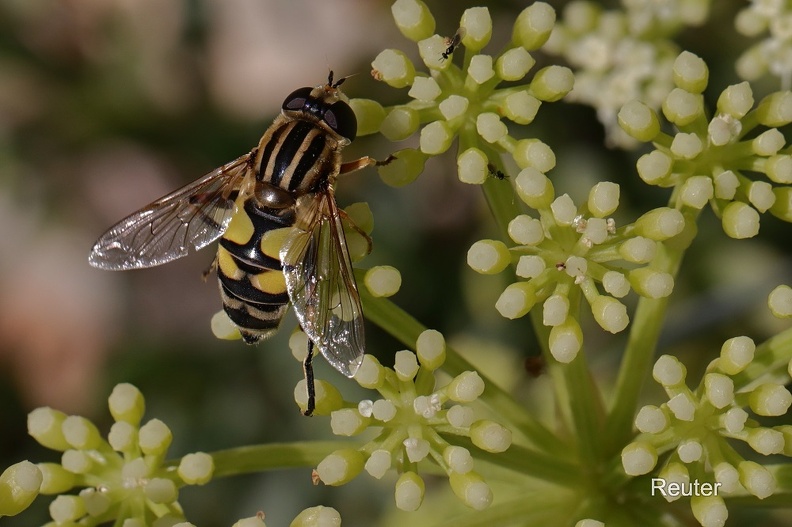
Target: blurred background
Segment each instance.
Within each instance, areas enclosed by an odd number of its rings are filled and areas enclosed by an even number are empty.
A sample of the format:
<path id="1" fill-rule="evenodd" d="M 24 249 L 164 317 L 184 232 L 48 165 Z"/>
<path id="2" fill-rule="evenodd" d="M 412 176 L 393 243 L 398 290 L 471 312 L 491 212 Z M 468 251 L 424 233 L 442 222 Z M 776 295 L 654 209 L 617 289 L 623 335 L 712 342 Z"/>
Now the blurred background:
<path id="1" fill-rule="evenodd" d="M 347 95 L 396 104 L 407 96 L 370 79 L 370 61 L 385 47 L 399 47 L 417 58 L 416 47 L 401 36 L 391 20 L 389 0 L 0 0 L 0 466 L 23 460 L 57 460 L 57 455 L 36 445 L 26 434 L 26 414 L 38 405 L 92 418 L 104 432 L 110 425 L 105 399 L 116 382 L 132 382 L 147 396 L 147 418 L 160 418 L 174 430 L 173 456 L 255 443 L 330 438 L 326 418 L 302 419 L 291 395 L 303 372 L 288 350 L 287 340 L 296 320 L 289 314 L 278 336 L 256 347 L 214 339 L 208 321 L 221 307 L 214 275 L 205 284 L 200 278 L 214 257 L 212 248 L 158 268 L 121 273 L 91 269 L 86 258 L 95 239 L 120 218 L 253 148 L 292 89 L 324 83 L 329 67 L 339 76 L 355 74 L 344 86 Z M 400 269 L 405 284 L 394 300 L 426 325 L 441 331 L 474 362 L 541 411 L 549 411 L 546 382 L 522 368 L 522 362 L 538 353 L 525 323 L 505 322 L 492 307 L 509 278 L 477 276 L 465 266 L 465 253 L 474 240 L 497 235 L 479 189 L 458 183 L 452 154 L 430 161 L 422 178 L 402 190 L 386 187 L 371 169 L 347 177 L 337 185 L 340 206 L 367 200 L 375 216 L 374 251 L 362 265 L 390 264 Z M 683 354 L 694 380 L 727 337 L 746 333 L 759 341 L 778 328 L 761 306 L 775 284 L 789 281 L 789 242 L 779 221 L 763 216 L 761 240 L 740 242 L 727 239 L 710 213 L 705 213 L 700 243 L 691 251 L 662 350 Z M 392 505 L 393 480 L 364 477 L 338 490 L 311 486 L 309 470 L 234 478 L 183 491 L 180 500 L 192 521 L 204 527 L 229 525 L 262 509 L 271 525 L 286 525 L 301 509 L 314 504 L 334 505 L 348 525 L 369 525 Z M 668 193 L 642 185 L 633 174 L 638 153 L 604 149 L 604 134 L 592 108 L 560 103 L 543 106 L 536 123 L 518 134 L 540 137 L 557 152 L 556 186 L 580 200 L 592 183 L 606 178 L 622 184 L 623 217 L 666 203 Z M 680 44 L 706 58 L 711 69 L 711 103 L 722 88 L 737 81 L 732 62 L 745 42 L 731 33 L 733 14 L 744 2 L 717 2 L 708 25 L 681 33 Z M 606 382 L 614 376 L 622 339 L 594 331 L 587 341 L 592 363 Z M 514 17 L 530 2 L 523 0 L 488 1 L 495 23 L 492 54 L 509 40 Z M 427 0 L 438 22 L 437 33 L 453 35 L 462 12 L 477 2 Z M 368 154 L 382 159 L 398 147 L 378 137 L 363 137 L 345 151 L 346 160 Z M 387 365 L 401 345 L 368 325 L 367 348 Z M 5 520 L 9 526 L 44 524 L 49 498 L 42 498 L 20 518 Z M 322 362 L 316 371 L 352 397 L 368 397 Z M 728 30 L 728 43 L 710 38 Z M 570 137 L 568 123 L 574 122 L 576 135 Z M 560 11 L 566 1 L 550 1 Z M 537 55 L 540 67 L 551 60 Z"/>

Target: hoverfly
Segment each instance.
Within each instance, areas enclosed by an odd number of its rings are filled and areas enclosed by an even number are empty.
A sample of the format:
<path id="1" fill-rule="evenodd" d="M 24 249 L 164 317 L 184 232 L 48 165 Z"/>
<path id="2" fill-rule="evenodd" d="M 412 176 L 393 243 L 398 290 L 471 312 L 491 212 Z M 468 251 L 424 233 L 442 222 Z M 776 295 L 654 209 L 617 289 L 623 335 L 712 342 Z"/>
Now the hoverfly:
<path id="1" fill-rule="evenodd" d="M 212 266 L 217 272 L 224 311 L 238 328 L 245 342 L 252 345 L 276 332 L 290 301 L 309 342 L 304 368 L 308 394 L 307 416 L 315 409 L 314 383 L 311 362 L 315 345 L 334 368 L 351 378 L 361 364 L 364 352 L 364 333 L 362 309 L 342 226 L 342 218 L 368 239 L 337 207 L 333 192 L 336 176 L 381 163 L 368 156 L 343 164 L 340 151 L 356 137 L 357 123 L 355 115 L 339 88 L 346 78 L 334 82 L 331 70 L 326 84 L 314 88 L 306 87 L 295 90 L 283 102 L 281 112 L 253 150 L 121 220 L 98 239 L 90 253 L 89 264 L 105 270 L 123 270 L 153 267 L 182 257 L 192 250 L 198 250 L 220 238 L 217 255 Z"/>
<path id="2" fill-rule="evenodd" d="M 456 32 L 454 36 L 449 38 L 446 38 L 444 42 L 447 46 L 446 50 L 442 53 L 442 59 L 440 60 L 445 60 L 449 59 L 456 49 L 461 43 L 462 39 L 466 36 L 466 31 L 464 27 L 460 27 Z"/>

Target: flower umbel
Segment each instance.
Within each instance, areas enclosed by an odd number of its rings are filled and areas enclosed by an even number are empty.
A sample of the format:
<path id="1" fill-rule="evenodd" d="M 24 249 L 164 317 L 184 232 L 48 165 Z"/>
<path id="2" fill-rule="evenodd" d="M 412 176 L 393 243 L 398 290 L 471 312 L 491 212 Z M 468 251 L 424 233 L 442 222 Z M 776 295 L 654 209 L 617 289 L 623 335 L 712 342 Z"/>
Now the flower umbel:
<path id="1" fill-rule="evenodd" d="M 467 437 L 479 449 L 490 453 L 504 452 L 511 444 L 511 432 L 496 422 L 485 419 L 476 419 L 474 410 L 470 406 L 484 391 L 484 383 L 477 373 L 469 371 L 457 376 L 444 386 L 437 387 L 434 372 L 445 361 L 445 340 L 439 332 L 427 329 L 418 338 L 416 353 L 408 350 L 397 352 L 393 369 L 384 367 L 373 357 L 367 355 L 355 378 L 361 386 L 378 391 L 383 398 L 352 403 L 331 413 L 331 426 L 336 435 L 355 436 L 370 428 L 379 429 L 377 437 L 359 448 L 338 450 L 320 462 L 316 469 L 317 477 L 327 485 L 341 485 L 351 480 L 364 470 L 379 480 L 392 467 L 400 473 L 395 490 L 396 506 L 404 510 L 416 510 L 423 500 L 425 485 L 419 473 L 419 463 L 428 460 L 439 466 L 448 477 L 453 491 L 463 503 L 475 509 L 487 508 L 493 498 L 488 483 L 474 470 L 472 454 L 466 447 L 455 445 L 454 437 Z"/>
<path id="2" fill-rule="evenodd" d="M 539 212 L 539 219 L 526 214 L 515 217 L 508 225 L 509 236 L 517 245 L 510 249 L 502 241 L 490 240 L 477 241 L 468 252 L 468 264 L 477 272 L 491 274 L 503 271 L 509 264 L 515 264 L 516 275 L 522 279 L 507 286 L 495 305 L 502 316 L 512 319 L 524 316 L 536 305 L 542 305 L 544 325 L 552 328 L 549 338 L 550 351 L 556 360 L 566 363 L 574 359 L 582 345 L 582 332 L 577 320 L 582 298 L 588 303 L 596 321 L 606 331 L 617 333 L 625 329 L 629 321 L 625 305 L 618 300 L 627 295 L 631 288 L 646 298 L 662 298 L 668 296 L 674 287 L 671 274 L 654 269 L 651 264 L 661 242 L 679 234 L 685 226 L 684 216 L 678 211 L 668 208 L 659 208 L 646 213 L 634 223 L 617 228 L 614 219 L 609 217 L 619 205 L 619 185 L 609 182 L 601 182 L 591 189 L 586 205 L 577 208 L 567 194 L 556 198 L 551 180 L 536 169 L 526 168 L 516 177 L 515 184 L 517 193 L 524 202 Z"/>
<path id="3" fill-rule="evenodd" d="M 703 60 L 689 52 L 682 52 L 674 63 L 674 81 L 677 87 L 668 94 L 663 103 L 663 115 L 676 126 L 677 133 L 671 135 L 661 132 L 658 115 L 643 102 L 633 101 L 624 106 L 619 113 L 619 124 L 631 136 L 642 141 L 652 141 L 657 149 L 639 158 L 637 166 L 639 175 L 648 184 L 675 188 L 675 199 L 679 206 L 700 211 L 708 202 L 721 219 L 724 231 L 732 238 L 751 238 L 759 232 L 760 213 L 768 212 L 785 221 L 792 221 L 792 151 L 778 128 L 792 122 L 792 92 L 776 92 L 764 98 L 755 109 L 752 90 L 747 82 L 730 86 L 723 91 L 718 100 L 716 114 L 708 119 L 702 93 L 707 85 L 709 71 Z M 759 125 L 767 129 L 759 133 L 755 130 Z M 768 181 L 758 178 L 755 174 L 763 174 Z"/>
<path id="4" fill-rule="evenodd" d="M 187 485 L 202 485 L 211 480 L 214 467 L 212 457 L 200 452 L 185 456 L 177 467 L 168 467 L 163 462 L 172 438 L 170 430 L 161 420 L 153 419 L 141 425 L 145 404 L 142 394 L 131 384 L 118 384 L 109 397 L 109 409 L 115 420 L 106 439 L 102 438 L 97 428 L 88 420 L 78 416 L 69 416 L 50 408 L 40 408 L 30 413 L 28 420 L 29 433 L 43 446 L 63 452 L 61 464 L 43 463 L 38 465 L 43 476 L 41 494 L 60 494 L 50 505 L 50 515 L 59 524 L 99 525 L 111 521 L 136 521 L 143 525 L 168 525 L 184 519 L 178 500 L 178 488 Z M 62 494 L 80 488 L 77 494 Z"/>
<path id="5" fill-rule="evenodd" d="M 429 73 L 419 72 L 403 52 L 391 49 L 383 51 L 372 63 L 374 77 L 396 88 L 411 87 L 408 94 L 413 101 L 387 109 L 372 100 L 354 99 L 350 102 L 361 124 L 359 134 L 379 132 L 394 141 L 406 139 L 421 127 L 419 149 L 405 149 L 395 153 L 396 161 L 380 168 L 380 174 L 386 182 L 398 186 L 411 182 L 420 174 L 427 158 L 445 152 L 459 136 L 458 154 L 459 178 L 464 183 L 483 184 L 489 176 L 491 163 L 499 163 L 499 153 L 511 153 L 520 167 L 538 163 L 541 170 L 549 170 L 555 162 L 551 151 L 538 140 L 519 140 L 511 136 L 503 117 L 516 124 L 524 125 L 532 122 L 542 102 L 558 101 L 572 89 L 572 73 L 565 67 L 549 66 L 536 72 L 529 83 L 499 89 L 501 82 L 520 82 L 536 63 L 529 53 L 539 48 L 547 39 L 555 21 L 555 13 L 549 5 L 538 1 L 525 9 L 515 22 L 511 42 L 505 51 L 496 57 L 481 52 L 492 35 L 492 20 L 486 6 L 465 10 L 460 22 L 461 45 L 456 52 L 464 50 L 465 57 L 461 68 L 444 55 L 450 47 L 450 40 L 434 33 L 435 21 L 421 0 L 397 0 L 391 8 L 397 25 L 406 37 L 417 42 L 420 54 Z"/>
<path id="6" fill-rule="evenodd" d="M 662 385 L 670 399 L 659 407 L 650 405 L 641 408 L 634 422 L 641 434 L 621 452 L 624 471 L 633 476 L 649 473 L 655 468 L 659 455 L 671 451 L 658 474 L 663 480 L 686 483 L 692 480 L 719 484 L 719 495 L 692 498 L 691 504 L 694 514 L 704 526 L 722 525 L 728 515 L 723 496 L 750 495 L 763 499 L 773 494 L 778 485 L 773 468 L 745 458 L 731 443 L 740 440 L 762 456 L 777 454 L 792 456 L 792 427 L 788 425 L 762 426 L 749 412 L 760 418 L 784 415 L 792 405 L 792 394 L 778 381 L 755 382 L 743 387 L 739 375 L 754 361 L 756 347 L 749 337 L 736 337 L 725 341 L 719 357 L 711 363 L 698 387 L 692 390 L 685 385 L 686 369 L 674 356 L 664 355 L 654 364 L 653 378 Z M 666 499 L 671 502 L 680 496 L 667 495 Z M 782 360 L 778 369 L 784 369 Z"/>

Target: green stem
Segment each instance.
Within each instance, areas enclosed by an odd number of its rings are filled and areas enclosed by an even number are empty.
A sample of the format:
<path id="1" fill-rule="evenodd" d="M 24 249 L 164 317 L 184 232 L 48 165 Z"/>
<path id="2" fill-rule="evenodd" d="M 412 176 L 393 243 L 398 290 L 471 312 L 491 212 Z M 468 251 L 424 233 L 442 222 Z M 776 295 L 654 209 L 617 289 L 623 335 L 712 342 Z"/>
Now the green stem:
<path id="1" fill-rule="evenodd" d="M 617 454 L 629 440 L 632 434 L 633 419 L 638 404 L 640 392 L 649 376 L 668 304 L 668 298 L 653 299 L 642 297 L 639 301 L 632 323 L 626 348 L 619 370 L 616 387 L 613 396 L 613 405 L 607 418 L 604 436 L 606 443 L 605 455 Z M 683 256 L 696 234 L 696 219 L 699 211 L 685 213 L 685 227 L 679 235 L 659 245 L 657 257 L 652 262 L 653 269 L 671 274 L 676 279 Z M 674 206 L 675 197 L 672 197 L 670 206 Z"/>
<path id="2" fill-rule="evenodd" d="M 528 439 L 532 443 L 547 453 L 562 454 L 564 450 L 557 437 L 513 399 L 509 394 L 479 372 L 485 384 L 485 389 L 481 399 L 491 407 L 507 422 Z M 374 323 L 408 347 L 414 350 L 418 336 L 427 329 L 414 318 L 388 299 L 373 297 L 364 286 L 360 291 L 366 319 Z M 476 371 L 475 367 L 458 354 L 453 348 L 446 347 L 446 360 L 442 368 L 452 375 L 457 375 L 465 371 Z M 358 276 L 358 281 L 362 283 L 362 276 Z"/>
<path id="3" fill-rule="evenodd" d="M 440 434 L 450 444 L 464 447 L 475 454 L 476 462 L 480 460 L 509 470 L 524 476 L 532 477 L 547 483 L 553 483 L 574 489 L 579 486 L 581 476 L 579 468 L 574 464 L 553 455 L 549 455 L 532 449 L 513 444 L 505 452 L 491 453 L 480 450 L 467 437 L 450 434 Z"/>
<path id="4" fill-rule="evenodd" d="M 361 445 L 357 442 L 343 441 L 308 441 L 304 442 L 276 443 L 246 446 L 217 451 L 210 454 L 214 463 L 214 470 L 213 477 L 221 477 L 279 469 L 302 467 L 314 467 L 328 455 L 337 450 L 345 448 L 356 448 Z M 165 467 L 173 467 L 178 466 L 179 460 L 166 462 Z"/>

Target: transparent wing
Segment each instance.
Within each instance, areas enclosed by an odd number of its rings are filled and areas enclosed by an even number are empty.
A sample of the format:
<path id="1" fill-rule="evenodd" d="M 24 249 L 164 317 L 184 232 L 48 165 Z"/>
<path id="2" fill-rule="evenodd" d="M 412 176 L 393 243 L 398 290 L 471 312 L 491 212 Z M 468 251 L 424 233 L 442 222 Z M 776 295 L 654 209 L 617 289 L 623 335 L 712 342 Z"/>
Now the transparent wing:
<path id="1" fill-rule="evenodd" d="M 290 299 L 303 329 L 329 362 L 340 372 L 350 377 L 355 374 L 363 358 L 365 342 L 362 309 L 342 226 L 341 217 L 330 189 L 321 193 L 301 198 L 297 205 L 297 221 L 292 234 L 284 244 L 280 254 Z"/>
<path id="2" fill-rule="evenodd" d="M 234 211 L 234 202 L 248 169 L 252 154 L 249 153 L 211 172 L 200 179 L 154 202 L 124 219 L 110 229 L 98 239 L 91 251 L 88 262 L 95 267 L 108 270 L 126 270 L 156 266 L 187 255 L 191 247 L 197 251 L 219 238 L 226 229 Z"/>

